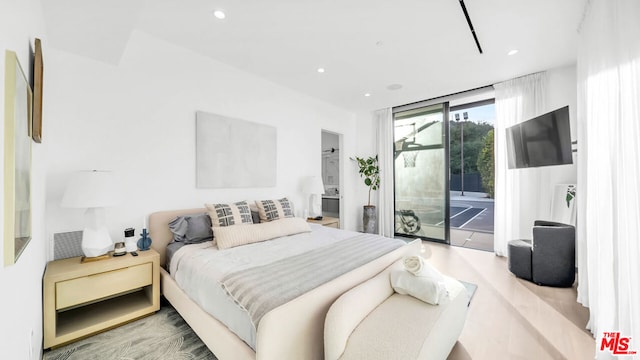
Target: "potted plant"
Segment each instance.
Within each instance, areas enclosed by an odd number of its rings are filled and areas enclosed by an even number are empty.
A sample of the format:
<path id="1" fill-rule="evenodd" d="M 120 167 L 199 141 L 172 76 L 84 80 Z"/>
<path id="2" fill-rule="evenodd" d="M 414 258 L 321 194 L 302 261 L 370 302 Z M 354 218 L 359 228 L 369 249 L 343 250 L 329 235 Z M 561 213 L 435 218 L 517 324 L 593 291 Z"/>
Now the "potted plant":
<path id="1" fill-rule="evenodd" d="M 375 206 L 371 204 L 371 191 L 379 189 L 380 182 L 378 160 L 377 154 L 377 156 L 365 158 L 355 157 L 356 162 L 358 163 L 360 176 L 364 178 L 365 185 L 369 188 L 368 197 L 368 204 L 363 206 L 363 227 L 365 233 L 375 233 L 377 228 L 377 215 Z"/>

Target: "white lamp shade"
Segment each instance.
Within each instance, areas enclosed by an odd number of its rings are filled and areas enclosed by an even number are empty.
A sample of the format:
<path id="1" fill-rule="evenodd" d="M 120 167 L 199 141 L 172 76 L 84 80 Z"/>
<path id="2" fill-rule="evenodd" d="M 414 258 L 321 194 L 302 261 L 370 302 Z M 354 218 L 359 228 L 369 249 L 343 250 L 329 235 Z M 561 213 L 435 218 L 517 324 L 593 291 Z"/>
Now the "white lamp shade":
<path id="1" fill-rule="evenodd" d="M 92 170 L 93 171 L 81 171 L 73 174 L 66 188 L 61 204 L 62 207 L 77 208 L 82 208 L 105 207 L 116 205 L 119 201 L 120 195 L 115 184 L 115 178 L 112 172 Z"/>
<path id="2" fill-rule="evenodd" d="M 324 186 L 321 178 L 316 176 L 306 177 L 304 184 L 303 185 L 303 193 L 310 194 L 324 194 L 325 192 Z"/>

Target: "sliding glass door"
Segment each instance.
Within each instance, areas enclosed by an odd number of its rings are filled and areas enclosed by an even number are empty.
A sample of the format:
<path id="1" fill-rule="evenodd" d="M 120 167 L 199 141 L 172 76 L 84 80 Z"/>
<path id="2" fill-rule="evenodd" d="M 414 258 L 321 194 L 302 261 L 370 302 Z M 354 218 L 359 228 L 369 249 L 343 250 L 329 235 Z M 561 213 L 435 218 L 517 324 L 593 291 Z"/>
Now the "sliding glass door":
<path id="1" fill-rule="evenodd" d="M 449 112 L 448 103 L 444 103 L 398 111 L 394 109 L 395 215 L 395 235 L 418 237 L 435 241 L 449 243 L 449 126 L 448 122 Z"/>

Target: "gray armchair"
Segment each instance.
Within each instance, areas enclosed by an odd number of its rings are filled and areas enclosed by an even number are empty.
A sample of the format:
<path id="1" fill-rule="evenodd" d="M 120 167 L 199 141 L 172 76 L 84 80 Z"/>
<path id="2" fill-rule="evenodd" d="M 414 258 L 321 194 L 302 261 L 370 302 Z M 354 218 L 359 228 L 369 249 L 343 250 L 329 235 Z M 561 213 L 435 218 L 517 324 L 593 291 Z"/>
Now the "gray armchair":
<path id="1" fill-rule="evenodd" d="M 559 287 L 571 287 L 575 279 L 575 230 L 574 226 L 560 223 L 538 220 L 534 222 L 533 233 L 533 241 L 527 240 L 511 240 L 508 245 L 508 262 L 509 270 L 516 276 L 533 282 L 539 285 Z"/>

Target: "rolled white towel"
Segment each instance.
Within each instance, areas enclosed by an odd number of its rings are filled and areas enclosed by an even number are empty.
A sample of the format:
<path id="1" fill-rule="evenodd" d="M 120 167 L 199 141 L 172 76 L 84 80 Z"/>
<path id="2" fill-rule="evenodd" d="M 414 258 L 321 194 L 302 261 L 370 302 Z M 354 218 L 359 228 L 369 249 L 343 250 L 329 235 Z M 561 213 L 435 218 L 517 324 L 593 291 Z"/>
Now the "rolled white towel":
<path id="1" fill-rule="evenodd" d="M 413 275 L 417 277 L 426 277 L 431 278 L 439 282 L 444 281 L 444 277 L 439 271 L 420 256 L 408 256 L 403 259 L 403 263 L 406 270 Z"/>
<path id="2" fill-rule="evenodd" d="M 424 261 L 422 257 L 418 256 L 408 256 L 403 259 L 403 264 L 406 270 L 414 275 L 418 275 L 422 270 L 424 266 Z"/>

